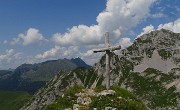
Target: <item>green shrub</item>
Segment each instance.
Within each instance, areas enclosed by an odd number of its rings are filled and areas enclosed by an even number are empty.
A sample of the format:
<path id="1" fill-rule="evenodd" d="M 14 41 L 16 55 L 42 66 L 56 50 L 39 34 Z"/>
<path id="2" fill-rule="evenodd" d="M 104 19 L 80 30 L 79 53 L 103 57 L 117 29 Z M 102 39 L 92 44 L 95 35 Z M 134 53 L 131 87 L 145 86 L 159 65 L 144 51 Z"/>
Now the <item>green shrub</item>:
<path id="1" fill-rule="evenodd" d="M 164 49 L 162 49 L 158 51 L 159 55 L 164 59 L 167 59 L 171 57 L 172 55 L 172 53 L 171 52 Z"/>

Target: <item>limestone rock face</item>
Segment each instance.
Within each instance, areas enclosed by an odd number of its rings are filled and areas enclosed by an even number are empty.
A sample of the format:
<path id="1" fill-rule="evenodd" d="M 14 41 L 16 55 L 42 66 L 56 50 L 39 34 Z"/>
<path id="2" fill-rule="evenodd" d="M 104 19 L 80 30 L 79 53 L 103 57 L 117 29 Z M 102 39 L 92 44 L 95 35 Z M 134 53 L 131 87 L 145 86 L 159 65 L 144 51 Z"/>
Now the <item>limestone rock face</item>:
<path id="1" fill-rule="evenodd" d="M 102 84 L 103 76 L 98 76 L 95 72 L 94 74 L 94 70 L 90 69 L 80 68 L 78 68 L 68 73 L 62 71 L 58 74 L 46 84 L 46 86 L 39 90 L 28 103 L 21 108 L 21 110 L 38 110 L 48 105 L 52 104 L 56 101 L 58 97 L 64 97 L 64 92 L 75 85 L 80 85 L 86 88 L 91 88 L 94 84 L 95 86 L 93 87 L 95 87 Z M 79 98 L 78 102 L 79 101 L 80 101 L 84 104 L 88 104 L 92 101 L 87 97 L 83 98 Z M 95 93 L 93 91 L 89 90 L 85 93 L 92 95 Z M 83 93 L 80 93 L 76 95 L 78 95 L 82 96 L 82 95 L 86 96 L 88 94 Z"/>
<path id="2" fill-rule="evenodd" d="M 23 108 L 22 106 L 21 110 L 35 110 L 39 109 L 38 110 L 47 105 L 54 103 L 57 98 L 63 96 L 63 91 L 64 93 L 65 89 L 67 89 L 75 85 L 75 84 L 82 85 L 83 85 L 79 78 L 74 74 L 71 73 L 71 75 L 66 73 L 62 73 L 57 75 L 48 83 L 47 83 L 45 87 L 39 90 L 37 94 L 36 93 L 34 97 L 32 97 L 34 98 L 30 100 L 28 104 L 26 104 Z M 68 76 L 68 80 L 66 82 L 66 80 Z M 65 76 L 67 77 L 64 77 Z"/>
<path id="3" fill-rule="evenodd" d="M 152 57 L 150 58 L 146 56 L 146 55 L 145 53 L 143 60 L 142 58 L 142 62 L 138 65 L 134 66 L 134 72 L 142 72 L 146 70 L 148 68 L 152 68 L 162 71 L 163 73 L 167 73 L 171 71 L 171 69 L 176 68 L 180 67 L 179 66 L 175 64 L 172 58 L 168 58 L 167 60 L 163 60 L 160 55 L 159 55 L 157 50 L 154 50 L 152 54 Z"/>
<path id="4" fill-rule="evenodd" d="M 180 68 L 180 33 L 174 33 L 170 31 L 162 29 L 163 30 L 154 31 L 148 34 L 143 35 L 135 40 L 133 44 L 129 47 L 128 48 L 121 51 L 121 55 L 130 59 L 133 64 L 134 66 L 135 64 L 134 71 L 137 72 L 142 72 L 148 68 L 153 68 L 163 72 L 163 73 L 167 73 L 171 71 L 171 69 L 176 68 Z"/>

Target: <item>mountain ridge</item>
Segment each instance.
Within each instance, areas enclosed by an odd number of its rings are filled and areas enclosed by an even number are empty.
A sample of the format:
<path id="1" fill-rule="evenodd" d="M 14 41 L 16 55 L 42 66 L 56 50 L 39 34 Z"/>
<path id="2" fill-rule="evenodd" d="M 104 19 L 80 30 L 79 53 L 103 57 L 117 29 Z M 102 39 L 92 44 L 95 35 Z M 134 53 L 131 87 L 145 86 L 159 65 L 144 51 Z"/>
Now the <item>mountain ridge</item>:
<path id="1" fill-rule="evenodd" d="M 68 72 L 78 67 L 91 67 L 88 65 L 79 58 L 80 59 L 73 59 L 77 62 L 84 62 L 80 65 L 76 64 L 69 59 L 65 59 L 51 60 L 40 63 L 30 64 L 23 64 L 18 67 L 12 72 L 7 70 L 1 71 L 0 76 L 0 88 L 1 90 L 16 91 L 26 91 L 32 94 L 35 92 L 44 85 L 48 81 L 53 77 L 60 71 L 62 70 Z M 6 74 L 2 72 L 7 72 Z M 10 73 L 12 74 L 9 74 Z"/>

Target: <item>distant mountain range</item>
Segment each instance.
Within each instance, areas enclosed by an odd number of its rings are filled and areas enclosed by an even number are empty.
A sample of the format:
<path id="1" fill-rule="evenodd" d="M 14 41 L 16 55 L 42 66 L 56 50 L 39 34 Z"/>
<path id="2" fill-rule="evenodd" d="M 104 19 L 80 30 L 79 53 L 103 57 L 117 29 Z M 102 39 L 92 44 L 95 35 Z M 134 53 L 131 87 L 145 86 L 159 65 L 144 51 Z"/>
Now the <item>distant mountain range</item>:
<path id="1" fill-rule="evenodd" d="M 13 72 L 8 70 L 0 70 L 0 79 L 5 79 L 12 75 Z"/>
<path id="2" fill-rule="evenodd" d="M 120 55 L 116 55 L 113 53 L 111 53 L 110 58 L 110 70 L 111 74 L 110 77 L 111 81 L 110 82 L 111 85 L 117 85 L 122 88 L 126 89 L 134 94 L 140 98 L 143 102 L 149 109 L 156 110 L 180 110 L 180 33 L 174 33 L 168 30 L 163 29 L 161 30 L 153 31 L 140 37 L 136 39 L 132 45 L 125 49 L 121 50 Z M 43 108 L 49 105 L 54 103 L 58 98 L 63 97 L 64 91 L 76 85 L 80 85 L 86 88 L 94 88 L 105 84 L 104 80 L 105 72 L 105 56 L 103 56 L 92 68 L 88 69 L 82 68 L 78 68 L 70 72 L 60 72 L 35 94 L 33 98 L 21 109 L 24 110 L 34 110 Z"/>
<path id="3" fill-rule="evenodd" d="M 68 72 L 78 67 L 82 67 L 89 68 L 92 66 L 87 65 L 82 59 L 78 58 L 76 58 L 69 60 L 70 59 L 65 59 L 53 60 L 40 63 L 36 64 L 23 64 L 18 67 L 14 70 L 13 71 L 9 70 L 0 70 L 0 90 L 17 91 L 26 91 L 32 94 L 33 93 L 35 92 L 44 85 L 45 85 L 45 83 L 55 76 L 59 71 L 63 71 Z"/>
<path id="4" fill-rule="evenodd" d="M 91 68 L 91 66 L 86 64 L 82 59 L 78 57 L 79 58 L 72 58 L 71 61 L 72 62 L 77 65 L 78 65 L 78 67 Z"/>

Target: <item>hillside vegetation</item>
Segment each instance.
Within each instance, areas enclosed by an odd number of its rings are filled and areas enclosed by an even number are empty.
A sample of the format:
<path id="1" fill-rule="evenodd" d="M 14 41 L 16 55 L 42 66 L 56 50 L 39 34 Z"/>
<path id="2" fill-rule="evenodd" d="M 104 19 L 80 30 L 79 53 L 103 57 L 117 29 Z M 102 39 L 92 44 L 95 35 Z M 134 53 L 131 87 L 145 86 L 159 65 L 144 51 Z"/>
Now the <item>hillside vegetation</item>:
<path id="1" fill-rule="evenodd" d="M 0 110 L 18 110 L 29 100 L 31 96 L 26 92 L 16 92 L 4 91 L 0 91 Z"/>
<path id="2" fill-rule="evenodd" d="M 84 89 L 83 87 L 75 85 L 75 86 L 64 92 L 64 93 L 63 97 L 59 97 L 54 103 L 43 108 L 42 110 L 63 110 L 68 108 L 71 109 L 75 109 L 75 105 L 79 110 L 92 110 L 95 108 L 98 110 L 103 110 L 108 107 L 113 109 L 113 108 L 117 110 L 147 110 L 147 109 L 141 100 L 140 100 L 133 94 L 128 91 L 117 86 L 112 86 L 112 90 L 116 91 L 115 92 L 114 96 L 113 94 L 108 96 L 102 95 L 97 96 L 96 94 L 98 94 L 105 89 L 102 87 L 98 87 L 92 90 L 90 89 Z M 81 99 L 81 100 L 85 99 L 85 100 L 89 99 L 89 103 L 88 101 L 87 104 L 83 104 L 77 99 Z M 81 96 L 77 96 L 78 93 L 82 95 Z M 88 94 L 88 91 L 92 91 L 90 92 Z"/>

